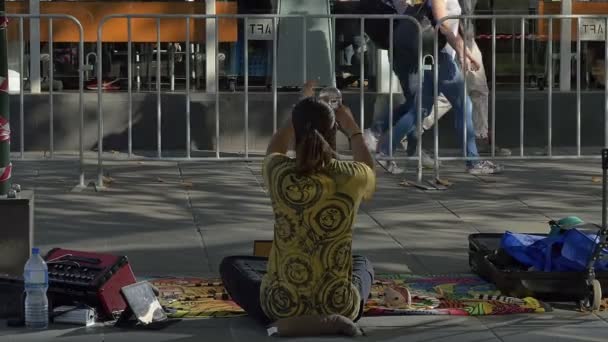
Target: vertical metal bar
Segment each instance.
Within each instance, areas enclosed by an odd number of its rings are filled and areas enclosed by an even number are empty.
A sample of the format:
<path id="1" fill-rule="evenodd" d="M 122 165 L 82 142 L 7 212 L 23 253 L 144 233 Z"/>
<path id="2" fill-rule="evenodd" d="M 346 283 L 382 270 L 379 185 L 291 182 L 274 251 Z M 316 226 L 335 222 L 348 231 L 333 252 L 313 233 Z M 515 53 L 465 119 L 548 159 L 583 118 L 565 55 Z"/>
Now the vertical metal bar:
<path id="1" fill-rule="evenodd" d="M 186 17 L 186 41 L 185 43 L 186 47 L 185 70 L 185 75 L 186 109 L 186 150 L 187 158 L 190 159 L 191 157 L 191 115 L 190 92 L 190 60 L 191 56 L 190 43 L 190 17 Z"/>
<path id="2" fill-rule="evenodd" d="M 85 187 L 85 176 L 84 153 L 84 141 L 83 137 L 84 133 L 84 84 L 85 78 L 84 71 L 85 67 L 84 54 L 85 53 L 84 46 L 84 31 L 82 25 L 76 21 L 75 24 L 77 25 L 79 32 L 79 50 L 78 54 L 79 66 L 79 164 L 80 174 L 79 187 Z"/>
<path id="3" fill-rule="evenodd" d="M 495 156 L 495 148 L 496 146 L 495 141 L 496 136 L 495 132 L 496 112 L 496 18 L 492 18 L 492 51 L 491 55 L 492 59 L 492 72 L 491 95 L 492 99 L 491 105 L 492 109 L 491 136 L 491 155 L 493 159 Z"/>
<path id="4" fill-rule="evenodd" d="M 604 139 L 605 142 L 604 145 L 608 149 L 608 26 L 605 26 L 605 64 L 605 70 L 604 68 L 605 76 L 605 84 L 604 82 L 605 88 L 605 111 L 604 116 L 605 116 Z M 608 18 L 605 19 L 605 25 L 608 25 Z"/>
<path id="5" fill-rule="evenodd" d="M 365 79 L 364 75 L 365 71 L 364 60 L 364 53 L 363 49 L 364 45 L 359 46 L 361 50 L 360 61 L 360 128 L 364 130 L 364 120 L 365 120 L 364 116 L 365 98 L 364 100 L 365 92 L 365 87 L 364 83 Z M 365 32 L 364 34 L 365 19 L 363 16 L 360 20 L 360 36 L 363 45 L 364 43 L 364 38 Z"/>
<path id="6" fill-rule="evenodd" d="M 20 96 L 19 119 L 20 123 L 19 128 L 20 152 L 20 158 L 24 160 L 24 81 L 23 83 L 24 75 L 24 28 L 23 22 L 24 18 L 20 16 L 19 21 L 19 50 L 20 48 L 19 57 L 19 76 Z"/>
<path id="7" fill-rule="evenodd" d="M 248 49 L 249 41 L 247 32 L 245 32 L 244 37 L 244 101 L 244 123 L 245 135 L 244 139 L 245 151 L 245 158 L 248 158 L 249 150 L 249 122 L 248 124 L 249 116 L 249 66 L 249 56 Z M 244 25 L 247 29 L 248 25 L 248 19 L 246 16 L 244 19 Z"/>
<path id="8" fill-rule="evenodd" d="M 97 103 L 98 121 L 98 163 L 97 186 L 102 187 L 104 186 L 103 177 L 103 129 L 102 87 L 102 70 L 103 66 L 102 59 L 103 61 L 102 46 L 102 36 L 103 26 L 105 22 L 103 21 L 98 25 L 97 50 L 97 87 L 98 99 Z"/>
<path id="9" fill-rule="evenodd" d="M 128 60 L 127 68 L 128 76 L 128 157 L 131 158 L 132 156 L 132 126 L 133 122 L 132 120 L 133 114 L 132 91 L 132 31 L 131 20 L 130 16 L 127 20 L 127 26 L 128 44 L 127 48 Z"/>
<path id="10" fill-rule="evenodd" d="M 156 77 L 157 99 L 157 157 L 160 158 L 162 157 L 162 119 L 161 96 L 161 43 L 160 24 L 161 20 L 159 16 L 156 21 L 157 44 L 156 51 L 157 58 L 156 69 Z"/>
<path id="11" fill-rule="evenodd" d="M 418 26 L 418 34 L 420 38 L 418 40 L 419 43 L 418 48 L 418 72 L 417 70 L 418 78 L 418 96 L 416 97 L 417 105 L 417 121 L 416 125 L 417 133 L 417 150 L 418 156 L 417 179 L 418 182 L 422 182 L 422 95 L 422 86 L 424 69 L 423 60 L 423 42 L 421 36 L 420 26 Z M 410 99 L 406 99 L 406 101 L 410 101 Z"/>
<path id="12" fill-rule="evenodd" d="M 273 16 L 272 20 L 273 30 L 273 38 L 272 73 L 272 85 L 273 107 L 273 133 L 277 132 L 277 123 L 278 101 L 277 71 L 278 44 L 277 39 L 277 18 Z"/>
<path id="13" fill-rule="evenodd" d="M 176 52 L 173 43 L 169 43 L 168 47 L 167 48 L 167 53 L 169 56 L 169 65 L 170 87 L 171 92 L 175 92 L 175 56 Z"/>
<path id="14" fill-rule="evenodd" d="M 580 17 L 577 20 L 577 28 L 576 63 L 577 67 L 576 76 L 576 97 L 577 111 L 576 115 L 577 125 L 577 137 L 576 135 L 577 143 L 577 156 L 580 157 L 581 155 L 581 51 L 580 28 Z"/>
<path id="15" fill-rule="evenodd" d="M 335 60 L 336 48 L 336 18 L 332 16 L 332 24 L 331 55 L 330 53 L 331 61 L 331 68 L 332 82 L 332 86 L 336 86 L 336 58 Z M 363 22 L 363 17 L 362 20 Z"/>
<path id="16" fill-rule="evenodd" d="M 303 15 L 302 20 L 302 36 L 303 58 L 303 79 L 302 84 L 303 84 L 307 81 L 308 77 L 307 68 L 307 19 L 306 15 Z"/>
<path id="17" fill-rule="evenodd" d="M 49 60 L 48 64 L 49 70 L 49 82 L 48 80 L 49 88 L 49 142 L 50 158 L 53 159 L 54 157 L 54 101 L 53 86 L 54 82 L 53 53 L 53 18 L 49 18 Z"/>
<path id="18" fill-rule="evenodd" d="M 548 132 L 548 156 L 552 158 L 552 107 L 553 77 L 553 18 L 549 18 L 549 23 L 548 28 L 549 32 L 548 37 L 549 62 L 548 69 Z"/>
<path id="19" fill-rule="evenodd" d="M 520 24 L 521 24 L 520 31 L 521 29 L 520 52 L 520 156 L 523 157 L 524 155 L 524 136 L 525 96 L 525 38 L 525 20 L 526 19 L 522 18 Z"/>
<path id="20" fill-rule="evenodd" d="M 216 158 L 220 159 L 220 109 L 219 78 L 215 77 L 216 81 L 215 94 L 215 105 L 216 127 Z M 215 27 L 215 51 L 218 51 L 219 46 L 218 41 L 219 24 L 218 23 L 219 20 L 215 19 L 214 21 Z M 219 70 L 219 55 L 217 52 L 214 57 L 215 59 L 215 70 Z M 207 20 L 211 17 L 207 17 L 206 16 Z"/>
<path id="21" fill-rule="evenodd" d="M 464 24 L 464 36 L 462 56 L 465 56 L 462 60 L 463 60 L 463 79 L 464 83 L 463 92 L 463 156 L 466 161 L 468 156 L 467 149 L 467 120 L 468 112 L 467 108 L 469 104 L 469 100 L 467 82 L 468 75 L 469 69 L 468 58 L 466 58 L 466 51 L 468 50 L 468 41 L 467 37 L 468 25 L 469 20 L 465 17 Z M 438 107 L 435 107 L 435 113 L 437 113 Z"/>
<path id="22" fill-rule="evenodd" d="M 388 133 L 389 141 L 389 157 L 393 157 L 393 105 L 393 74 L 392 69 L 389 72 L 389 135 Z M 393 43 L 394 35 L 394 16 L 391 16 L 389 20 L 389 64 L 392 68 L 393 63 L 394 47 L 394 41 Z"/>
<path id="23" fill-rule="evenodd" d="M 433 57 L 432 65 L 433 71 L 433 89 L 434 109 L 435 113 L 434 118 L 434 143 L 435 165 L 435 177 L 437 181 L 440 177 L 439 162 L 439 117 L 438 112 L 439 104 L 438 100 L 439 92 L 439 64 L 438 60 L 439 54 L 439 44 L 438 40 L 439 30 L 437 27 L 435 34 Z M 421 161 L 421 155 L 420 158 Z"/>

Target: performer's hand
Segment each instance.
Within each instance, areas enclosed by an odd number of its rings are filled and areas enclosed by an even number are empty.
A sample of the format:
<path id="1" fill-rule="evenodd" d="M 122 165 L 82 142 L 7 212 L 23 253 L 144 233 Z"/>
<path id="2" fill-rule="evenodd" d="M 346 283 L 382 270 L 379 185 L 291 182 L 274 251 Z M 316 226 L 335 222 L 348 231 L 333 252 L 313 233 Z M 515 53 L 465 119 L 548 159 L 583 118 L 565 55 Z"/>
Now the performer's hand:
<path id="1" fill-rule="evenodd" d="M 351 110 L 345 105 L 341 105 L 335 112 L 336 120 L 338 124 L 340 129 L 343 133 L 349 137 L 354 133 L 361 130 L 354 119 Z"/>
<path id="2" fill-rule="evenodd" d="M 304 84 L 302 94 L 303 97 L 313 97 L 314 95 L 314 89 L 317 85 L 317 81 L 315 80 L 309 80 Z"/>
<path id="3" fill-rule="evenodd" d="M 469 56 L 468 61 L 467 70 L 465 71 L 476 71 L 480 70 L 481 67 L 480 62 L 479 62 L 473 58 L 470 58 Z M 463 64 L 462 64 L 463 66 L 465 65 Z"/>

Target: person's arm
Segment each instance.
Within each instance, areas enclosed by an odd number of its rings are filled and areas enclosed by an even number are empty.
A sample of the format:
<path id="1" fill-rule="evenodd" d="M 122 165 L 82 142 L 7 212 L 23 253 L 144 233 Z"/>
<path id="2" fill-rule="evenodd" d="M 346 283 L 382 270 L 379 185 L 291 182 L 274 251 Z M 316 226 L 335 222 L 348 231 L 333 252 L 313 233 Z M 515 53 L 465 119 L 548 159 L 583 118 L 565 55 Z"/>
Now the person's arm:
<path id="1" fill-rule="evenodd" d="M 449 26 L 449 20 L 442 22 L 440 28 L 441 33 L 445 36 L 448 43 L 456 52 L 463 68 L 465 64 L 463 59 L 467 58 L 471 63 L 471 69 L 475 71 L 480 69 L 480 62 L 475 59 L 469 49 L 465 47 L 464 41 L 460 35 L 461 34 L 455 34 Z M 448 15 L 445 0 L 435 0 L 431 2 L 433 16 L 437 22 Z"/>
<path id="2" fill-rule="evenodd" d="M 277 131 L 272 137 L 267 149 L 266 155 L 277 153 L 286 154 L 292 141 L 294 137 L 294 130 L 290 119 L 284 126 L 277 130 Z"/>
<path id="3" fill-rule="evenodd" d="M 373 170 L 375 169 L 374 161 L 364 141 L 362 132 L 358 125 L 354 119 L 352 113 L 349 108 L 343 105 L 336 110 L 336 119 L 339 124 L 341 129 L 347 136 L 350 140 L 353 154 L 353 158 L 355 161 L 363 163 L 367 165 Z"/>

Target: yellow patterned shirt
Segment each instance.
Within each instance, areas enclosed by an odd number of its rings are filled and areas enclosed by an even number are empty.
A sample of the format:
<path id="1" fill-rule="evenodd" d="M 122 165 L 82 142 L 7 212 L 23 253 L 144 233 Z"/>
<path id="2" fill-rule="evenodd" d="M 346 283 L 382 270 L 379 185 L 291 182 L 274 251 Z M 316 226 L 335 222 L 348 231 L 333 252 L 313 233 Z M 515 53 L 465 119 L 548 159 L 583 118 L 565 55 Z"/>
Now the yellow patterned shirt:
<path id="1" fill-rule="evenodd" d="M 352 228 L 361 200 L 370 197 L 375 189 L 375 173 L 364 163 L 333 160 L 322 172 L 307 176 L 298 176 L 295 171 L 295 160 L 280 153 L 267 156 L 263 166 L 264 180 L 272 202 L 275 217 L 274 238 L 267 273 L 262 281 L 260 297 L 262 308 L 271 320 L 311 314 L 341 314 L 354 320 L 359 315 L 361 298 L 357 288 L 352 283 Z"/>

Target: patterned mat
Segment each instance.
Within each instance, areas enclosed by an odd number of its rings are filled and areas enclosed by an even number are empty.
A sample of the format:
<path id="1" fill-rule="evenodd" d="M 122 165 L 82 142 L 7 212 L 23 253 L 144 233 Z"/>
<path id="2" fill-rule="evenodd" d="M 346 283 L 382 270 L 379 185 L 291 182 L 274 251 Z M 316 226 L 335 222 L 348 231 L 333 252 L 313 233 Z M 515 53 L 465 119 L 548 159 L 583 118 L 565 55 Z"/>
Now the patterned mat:
<path id="1" fill-rule="evenodd" d="M 405 274 L 379 274 L 372 289 L 372 293 L 365 309 L 365 316 L 410 315 L 490 315 L 543 312 L 550 310 L 549 306 L 532 298 L 519 299 L 499 296 L 499 293 L 494 286 L 473 275 L 437 276 L 425 276 Z M 148 281 L 159 289 L 161 303 L 172 317 L 184 318 L 189 317 L 232 317 L 245 315 L 244 311 L 230 299 L 219 280 L 208 280 L 197 278 L 156 278 Z M 385 293 L 391 295 L 398 293 L 406 298 L 408 292 L 412 300 L 409 306 L 405 301 L 395 300 L 387 301 Z"/>
<path id="2" fill-rule="evenodd" d="M 487 282 L 474 275 L 427 276 L 406 274 L 379 274 L 372 288 L 371 297 L 368 301 L 365 310 L 365 316 L 410 315 L 455 315 L 470 316 L 524 313 L 541 313 L 551 310 L 548 305 L 532 298 L 521 299 L 501 296 L 493 284 Z M 397 293 L 404 297 L 411 296 L 411 301 L 409 305 L 403 299 L 395 301 L 391 300 L 384 294 L 393 294 Z"/>

